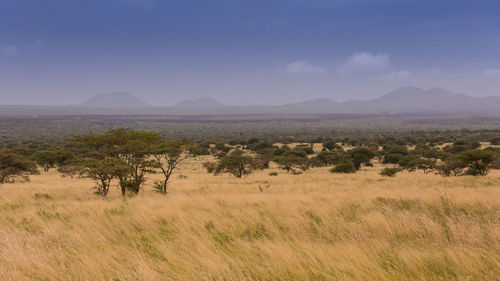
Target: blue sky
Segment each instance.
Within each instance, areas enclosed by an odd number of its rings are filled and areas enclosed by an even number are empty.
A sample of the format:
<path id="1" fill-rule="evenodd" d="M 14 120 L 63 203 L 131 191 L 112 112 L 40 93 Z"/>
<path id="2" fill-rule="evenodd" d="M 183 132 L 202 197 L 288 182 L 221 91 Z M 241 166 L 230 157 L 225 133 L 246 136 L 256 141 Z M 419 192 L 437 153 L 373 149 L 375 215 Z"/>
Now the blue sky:
<path id="1" fill-rule="evenodd" d="M 0 104 L 75 104 L 95 94 L 126 90 L 155 105 L 170 105 L 183 99 L 210 96 L 228 104 L 276 104 L 322 97 L 328 97 L 339 101 L 377 97 L 401 86 L 439 87 L 475 96 L 500 95 L 500 1 L 486 0 L 329 0 L 46 0 L 1 0 L 0 8 Z"/>

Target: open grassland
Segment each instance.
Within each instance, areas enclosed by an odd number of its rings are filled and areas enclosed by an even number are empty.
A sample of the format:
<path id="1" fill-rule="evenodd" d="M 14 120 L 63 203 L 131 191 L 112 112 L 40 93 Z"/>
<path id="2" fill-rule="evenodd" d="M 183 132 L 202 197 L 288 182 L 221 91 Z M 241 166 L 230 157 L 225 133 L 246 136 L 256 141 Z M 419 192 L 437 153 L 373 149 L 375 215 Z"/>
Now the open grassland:
<path id="1" fill-rule="evenodd" d="M 278 176 L 270 176 L 268 170 L 239 179 L 227 175 L 215 176 L 206 173 L 200 165 L 205 159 L 190 159 L 176 173 L 167 196 L 154 193 L 151 178 L 139 196 L 122 200 L 117 187 L 111 190 L 109 199 L 98 198 L 89 190 L 93 183 L 86 179 L 63 178 L 55 171 L 30 177 L 32 182 L 0 185 L 0 280 L 500 280 L 500 170 L 494 170 L 486 177 L 443 177 L 431 174 L 401 172 L 394 178 L 385 178 L 379 175 L 380 167 L 366 168 L 354 175 L 330 174 L 326 168 L 316 168 L 299 175 L 289 175 L 278 169 Z"/>

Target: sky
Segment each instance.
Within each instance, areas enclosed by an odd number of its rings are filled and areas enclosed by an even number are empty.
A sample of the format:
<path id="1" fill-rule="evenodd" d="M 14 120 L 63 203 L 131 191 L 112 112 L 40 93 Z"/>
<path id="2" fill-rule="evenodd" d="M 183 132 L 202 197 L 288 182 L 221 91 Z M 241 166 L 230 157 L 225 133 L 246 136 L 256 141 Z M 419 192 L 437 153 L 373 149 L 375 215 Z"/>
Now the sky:
<path id="1" fill-rule="evenodd" d="M 226 104 L 280 104 L 319 98 L 329 98 L 339 101 L 376 98 L 404 85 L 428 88 L 439 86 L 454 92 L 477 96 L 500 95 L 500 1 L 493 0 L 182 0 L 0 0 L 0 104 L 22 104 L 53 105 L 76 104 L 94 95 L 112 92 L 129 92 L 154 105 L 171 105 L 182 100 L 200 97 L 212 97 Z"/>

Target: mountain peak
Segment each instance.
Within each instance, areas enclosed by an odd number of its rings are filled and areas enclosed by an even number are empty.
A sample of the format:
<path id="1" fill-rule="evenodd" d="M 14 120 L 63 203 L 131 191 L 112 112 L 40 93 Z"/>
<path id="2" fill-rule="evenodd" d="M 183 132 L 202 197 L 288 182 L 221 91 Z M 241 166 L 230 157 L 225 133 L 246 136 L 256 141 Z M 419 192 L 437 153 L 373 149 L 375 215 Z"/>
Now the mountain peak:
<path id="1" fill-rule="evenodd" d="M 423 94 L 425 90 L 415 87 L 401 87 L 379 98 L 382 99 L 391 99 L 404 96 L 408 97 L 409 96 L 415 96 Z"/>
<path id="2" fill-rule="evenodd" d="M 434 88 L 427 89 L 426 92 L 434 94 L 449 95 L 455 95 L 455 94 L 451 92 L 440 87 L 432 87 Z"/>
<path id="3" fill-rule="evenodd" d="M 328 105 L 337 104 L 337 102 L 329 98 L 318 98 L 316 99 L 308 100 L 301 102 L 291 104 L 287 104 L 287 106 L 323 106 Z"/>
<path id="4" fill-rule="evenodd" d="M 448 91 L 442 88 L 437 86 L 437 87 L 430 88 L 426 91 L 437 91 L 444 92 L 448 92 Z"/>
<path id="5" fill-rule="evenodd" d="M 148 107 L 149 105 L 145 102 L 139 98 L 127 92 L 111 92 L 113 93 L 101 94 L 97 95 L 90 98 L 80 104 L 81 106 L 88 107 L 111 108 L 133 108 Z"/>
<path id="6" fill-rule="evenodd" d="M 456 95 L 442 88 L 438 87 L 434 87 L 429 89 L 425 89 L 414 87 L 402 87 L 391 92 L 381 97 L 380 99 L 385 100 L 389 99 L 393 100 L 396 99 L 421 98 L 425 98 L 434 99 L 440 97 L 448 97 Z"/>
<path id="7" fill-rule="evenodd" d="M 174 107 L 194 108 L 205 107 L 217 107 L 224 106 L 223 104 L 212 98 L 208 97 L 202 97 L 200 98 L 192 99 L 188 100 L 184 100 L 174 105 Z"/>

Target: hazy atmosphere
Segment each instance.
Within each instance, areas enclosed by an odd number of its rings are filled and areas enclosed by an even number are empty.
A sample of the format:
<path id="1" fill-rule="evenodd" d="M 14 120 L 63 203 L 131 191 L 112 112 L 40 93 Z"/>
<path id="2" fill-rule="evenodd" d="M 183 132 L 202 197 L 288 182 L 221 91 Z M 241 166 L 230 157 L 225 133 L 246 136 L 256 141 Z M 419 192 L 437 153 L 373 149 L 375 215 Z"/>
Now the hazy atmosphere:
<path id="1" fill-rule="evenodd" d="M 452 92 L 476 96 L 500 96 L 500 2 L 491 0 L 447 0 L 437 1 L 387 0 L 376 1 L 360 0 L 268 0 L 206 0 L 202 1 L 148 0 L 2 0 L 0 6 L 0 104 L 66 105 L 79 103 L 95 95 L 113 92 L 129 92 L 152 105 L 171 105 L 185 99 L 209 96 L 225 104 L 280 104 L 318 98 L 328 98 L 339 101 L 376 98 L 402 86 L 430 88 L 439 86 Z"/>
<path id="2" fill-rule="evenodd" d="M 163 280 L 286 281 L 500 281 L 500 0 L 25 0 L 0 0 L 0 280 L 151 281 Z"/>

